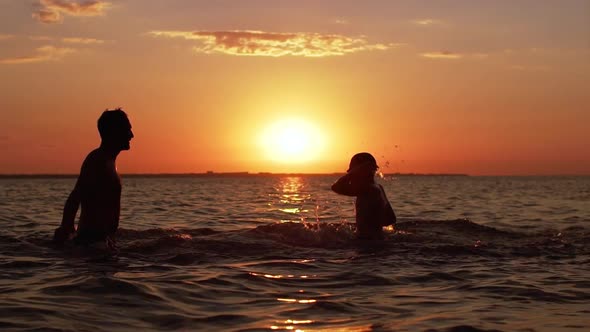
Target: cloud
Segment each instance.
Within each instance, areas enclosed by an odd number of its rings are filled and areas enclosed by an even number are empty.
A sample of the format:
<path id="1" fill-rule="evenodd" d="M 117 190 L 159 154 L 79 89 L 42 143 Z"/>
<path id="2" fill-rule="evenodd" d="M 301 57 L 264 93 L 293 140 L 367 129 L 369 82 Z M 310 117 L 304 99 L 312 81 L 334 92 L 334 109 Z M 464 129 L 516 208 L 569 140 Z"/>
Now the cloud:
<path id="1" fill-rule="evenodd" d="M 57 61 L 61 59 L 67 55 L 75 52 L 75 50 L 70 48 L 61 48 L 49 45 L 45 45 L 36 49 L 36 54 L 27 56 L 16 57 L 8 58 L 0 58 L 0 64 L 20 64 L 37 63 L 51 61 Z"/>
<path id="2" fill-rule="evenodd" d="M 419 19 L 411 21 L 411 23 L 412 23 L 419 26 L 425 27 L 437 25 L 441 25 L 443 22 L 439 20 L 427 18 L 428 19 Z"/>
<path id="3" fill-rule="evenodd" d="M 102 44 L 106 42 L 103 40 L 91 38 L 90 38 L 89 38 L 69 37 L 71 38 L 62 38 L 62 42 L 66 43 L 75 44 Z"/>
<path id="4" fill-rule="evenodd" d="M 209 54 L 217 53 L 241 56 L 268 56 L 275 57 L 286 56 L 321 57 L 342 55 L 364 51 L 379 50 L 386 50 L 398 46 L 394 44 L 371 44 L 363 37 L 353 38 L 341 35 L 336 35 L 313 33 L 282 33 L 244 30 L 239 31 L 152 31 L 147 33 L 155 37 L 176 38 L 195 41 L 200 44 L 193 48 L 195 52 Z"/>
<path id="5" fill-rule="evenodd" d="M 62 17 L 58 11 L 53 11 L 42 9 L 37 11 L 32 14 L 32 17 L 36 19 L 40 22 L 49 24 L 54 23 L 60 23 L 63 21 Z"/>
<path id="6" fill-rule="evenodd" d="M 535 72 L 546 72 L 551 70 L 551 67 L 544 65 L 513 65 L 508 67 L 510 69 L 518 71 Z"/>
<path id="7" fill-rule="evenodd" d="M 50 24 L 63 22 L 63 15 L 74 16 L 99 16 L 103 15 L 105 10 L 110 7 L 110 3 L 102 0 L 39 0 L 39 1 L 36 7 L 39 8 L 31 16 L 40 22 Z"/>
<path id="8" fill-rule="evenodd" d="M 351 23 L 346 19 L 344 18 L 337 18 L 333 20 L 333 23 L 336 24 L 343 25 L 347 25 Z"/>
<path id="9" fill-rule="evenodd" d="M 0 41 L 3 40 L 11 39 L 14 38 L 14 35 L 6 34 L 0 34 Z"/>
<path id="10" fill-rule="evenodd" d="M 29 39 L 35 41 L 49 41 L 53 40 L 53 38 L 48 36 L 29 36 Z"/>
<path id="11" fill-rule="evenodd" d="M 486 59 L 490 57 L 490 54 L 484 53 L 471 53 L 473 54 L 469 54 L 468 56 L 475 59 Z"/>
<path id="12" fill-rule="evenodd" d="M 83 44 L 87 45 L 92 44 L 103 44 L 107 41 L 93 38 L 73 37 L 65 37 L 61 38 L 57 37 L 41 36 L 29 36 L 28 39 L 35 41 L 60 41 L 67 44 Z"/>
<path id="13" fill-rule="evenodd" d="M 442 51 L 444 52 L 431 52 L 419 54 L 423 57 L 431 59 L 438 59 L 451 60 L 460 59 L 464 57 L 464 55 L 455 53 L 453 53 L 446 51 Z"/>
<path id="14" fill-rule="evenodd" d="M 430 59 L 451 60 L 465 59 L 476 60 L 484 60 L 489 58 L 491 54 L 485 53 L 457 53 L 446 51 L 439 52 L 429 52 L 418 54 L 422 57 Z"/>

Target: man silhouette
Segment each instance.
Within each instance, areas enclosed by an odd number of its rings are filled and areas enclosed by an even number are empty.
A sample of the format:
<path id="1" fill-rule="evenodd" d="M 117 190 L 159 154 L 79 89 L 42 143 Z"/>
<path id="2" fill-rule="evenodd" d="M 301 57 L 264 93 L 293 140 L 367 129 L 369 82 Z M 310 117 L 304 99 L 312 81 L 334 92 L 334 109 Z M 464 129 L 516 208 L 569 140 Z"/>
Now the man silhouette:
<path id="1" fill-rule="evenodd" d="M 129 119 L 124 111 L 119 108 L 117 109 L 104 111 L 98 120 L 98 128 L 101 138 L 101 143 L 99 147 L 88 154 L 81 167 L 81 171 L 74 188 L 65 203 L 61 225 L 54 232 L 54 243 L 61 244 L 73 237 L 75 244 L 89 245 L 96 242 L 103 242 L 110 246 L 111 237 L 118 230 L 120 211 L 121 181 L 116 169 L 116 159 L 121 150 L 130 150 L 130 140 L 134 137 Z M 79 206 L 81 206 L 81 212 L 77 230 L 75 228 L 75 218 Z"/>

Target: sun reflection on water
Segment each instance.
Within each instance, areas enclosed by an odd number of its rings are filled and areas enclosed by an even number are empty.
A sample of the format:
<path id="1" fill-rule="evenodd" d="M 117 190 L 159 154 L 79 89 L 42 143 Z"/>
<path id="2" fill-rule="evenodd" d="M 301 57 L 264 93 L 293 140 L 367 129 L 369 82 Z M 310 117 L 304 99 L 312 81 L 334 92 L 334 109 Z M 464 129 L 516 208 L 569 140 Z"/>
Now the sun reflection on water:
<path id="1" fill-rule="evenodd" d="M 300 192 L 303 186 L 303 182 L 301 177 L 286 177 L 281 179 L 281 181 L 280 185 L 283 193 L 296 193 L 296 194 Z"/>
<path id="2" fill-rule="evenodd" d="M 307 279 L 307 278 L 311 277 L 307 275 L 301 275 L 299 276 L 291 274 L 281 275 L 283 274 L 269 274 L 252 272 L 248 272 L 249 275 L 271 279 L 276 279 L 293 278 Z M 315 278 L 315 275 L 310 276 Z"/>
<path id="3" fill-rule="evenodd" d="M 300 212 L 303 212 L 298 208 L 283 208 L 278 210 L 284 212 L 289 213 L 296 214 Z"/>
<path id="4" fill-rule="evenodd" d="M 273 325 L 269 327 L 273 330 L 277 330 L 281 329 L 290 330 L 300 331 L 303 332 L 304 330 L 299 329 L 295 329 L 294 325 L 311 324 L 315 322 L 312 320 L 296 320 L 288 319 L 284 321 L 277 321 L 277 324 L 277 325 Z M 284 325 L 279 325 L 278 324 L 286 324 Z"/>
<path id="5" fill-rule="evenodd" d="M 269 194 L 271 200 L 267 206 L 271 206 L 271 210 L 278 211 L 287 215 L 286 217 L 277 220 L 282 223 L 288 222 L 301 223 L 305 223 L 308 214 L 315 214 L 317 217 L 319 206 L 311 202 L 312 196 L 309 191 L 308 185 L 303 177 L 297 176 L 286 176 L 278 179 L 274 186 L 274 192 Z"/>
<path id="6" fill-rule="evenodd" d="M 301 303 L 303 304 L 314 303 L 318 301 L 314 299 L 301 299 L 283 298 L 277 298 L 277 301 L 283 302 L 294 303 Z"/>
<path id="7" fill-rule="evenodd" d="M 306 324 L 311 324 L 318 323 L 317 321 L 306 319 L 300 320 L 296 320 L 288 319 L 284 321 L 277 321 L 272 325 L 268 327 L 272 330 L 286 330 L 298 332 L 312 331 L 319 332 L 329 331 L 350 332 L 365 332 L 375 330 L 369 325 L 347 326 L 334 327 L 327 328 L 317 328 L 307 327 Z"/>
<path id="8" fill-rule="evenodd" d="M 280 181 L 275 189 L 278 193 L 279 198 L 279 202 L 283 204 L 301 204 L 312 196 L 309 194 L 304 194 L 305 185 L 304 181 L 302 177 L 292 176 L 280 178 Z"/>

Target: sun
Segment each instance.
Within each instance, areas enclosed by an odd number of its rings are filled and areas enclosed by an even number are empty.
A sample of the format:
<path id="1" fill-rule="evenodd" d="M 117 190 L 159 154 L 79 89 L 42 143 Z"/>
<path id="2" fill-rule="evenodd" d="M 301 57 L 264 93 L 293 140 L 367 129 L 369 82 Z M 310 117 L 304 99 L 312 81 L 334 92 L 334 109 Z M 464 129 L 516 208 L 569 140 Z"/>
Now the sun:
<path id="1" fill-rule="evenodd" d="M 308 162 L 317 158 L 322 151 L 324 144 L 324 140 L 319 130 L 309 122 L 299 119 L 285 119 L 276 122 L 270 125 L 261 133 L 260 140 L 261 145 L 267 158 L 274 161 L 282 163 L 301 163 Z"/>

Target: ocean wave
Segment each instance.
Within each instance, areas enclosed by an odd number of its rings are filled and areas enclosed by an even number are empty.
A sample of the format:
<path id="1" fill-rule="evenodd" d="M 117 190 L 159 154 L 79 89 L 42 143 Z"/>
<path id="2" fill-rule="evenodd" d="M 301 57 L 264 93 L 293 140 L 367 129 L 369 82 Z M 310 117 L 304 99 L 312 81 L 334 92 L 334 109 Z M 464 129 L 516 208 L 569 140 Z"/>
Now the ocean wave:
<path id="1" fill-rule="evenodd" d="M 590 253 L 590 230 L 579 226 L 567 228 L 560 231 L 550 229 L 528 233 L 521 231 L 500 230 L 492 227 L 477 224 L 466 219 L 446 220 L 423 220 L 413 219 L 399 222 L 395 228 L 385 228 L 386 239 L 379 241 L 359 241 L 355 239 L 355 226 L 351 223 L 324 223 L 320 222 L 302 223 L 287 222 L 267 224 L 252 228 L 239 230 L 221 231 L 210 228 L 156 228 L 143 230 L 119 229 L 116 238 L 119 255 L 132 255 L 169 262 L 173 264 L 186 265 L 207 262 L 207 258 L 212 259 L 244 257 L 267 257 L 272 254 L 281 257 L 282 253 L 298 250 L 373 249 L 382 254 L 437 256 L 528 257 L 542 256 L 555 259 Z M 17 238 L 2 236 L 1 242 L 4 249 L 32 250 L 33 245 L 51 248 L 50 234 L 36 233 L 30 236 Z"/>

